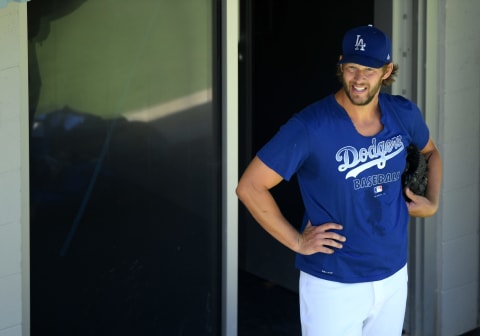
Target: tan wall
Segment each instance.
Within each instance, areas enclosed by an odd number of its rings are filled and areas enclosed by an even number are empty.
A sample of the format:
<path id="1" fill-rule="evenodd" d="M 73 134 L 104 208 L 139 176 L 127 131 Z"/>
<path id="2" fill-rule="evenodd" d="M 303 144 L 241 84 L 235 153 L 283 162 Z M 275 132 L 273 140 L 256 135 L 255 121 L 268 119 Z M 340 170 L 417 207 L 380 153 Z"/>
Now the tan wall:
<path id="1" fill-rule="evenodd" d="M 27 33 L 26 4 L 11 3 L 6 8 L 0 8 L 0 149 L 1 156 L 0 168 L 0 336 L 28 335 L 29 298 L 28 235 L 28 102 L 27 55 Z"/>

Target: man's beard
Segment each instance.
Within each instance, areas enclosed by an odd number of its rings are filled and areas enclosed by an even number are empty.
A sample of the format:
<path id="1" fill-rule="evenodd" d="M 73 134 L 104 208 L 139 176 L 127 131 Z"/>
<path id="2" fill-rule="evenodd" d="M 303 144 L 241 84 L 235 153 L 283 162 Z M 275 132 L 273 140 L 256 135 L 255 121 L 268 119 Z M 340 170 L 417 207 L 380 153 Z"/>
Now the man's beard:
<path id="1" fill-rule="evenodd" d="M 345 92 L 347 96 L 353 105 L 359 106 L 363 106 L 367 105 L 375 98 L 376 94 L 380 91 L 381 87 L 382 81 L 379 81 L 370 91 L 367 87 L 368 95 L 365 101 L 355 101 L 350 92 L 351 87 L 347 84 L 343 78 L 342 79 L 342 84 Z"/>

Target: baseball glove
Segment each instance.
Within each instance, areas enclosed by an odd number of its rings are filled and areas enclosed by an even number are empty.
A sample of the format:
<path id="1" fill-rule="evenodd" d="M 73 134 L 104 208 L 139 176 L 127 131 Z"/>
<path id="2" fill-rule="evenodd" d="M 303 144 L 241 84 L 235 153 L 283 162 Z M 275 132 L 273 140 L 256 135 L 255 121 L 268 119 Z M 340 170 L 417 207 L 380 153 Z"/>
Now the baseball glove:
<path id="1" fill-rule="evenodd" d="M 402 175 L 402 179 L 403 191 L 407 186 L 415 195 L 425 196 L 426 189 L 428 181 L 427 172 L 428 174 L 428 161 L 423 154 L 419 151 L 417 147 L 413 145 L 408 145 L 407 150 L 406 165 L 405 170 Z M 410 199 L 406 196 L 404 190 L 404 195 L 408 202 Z"/>

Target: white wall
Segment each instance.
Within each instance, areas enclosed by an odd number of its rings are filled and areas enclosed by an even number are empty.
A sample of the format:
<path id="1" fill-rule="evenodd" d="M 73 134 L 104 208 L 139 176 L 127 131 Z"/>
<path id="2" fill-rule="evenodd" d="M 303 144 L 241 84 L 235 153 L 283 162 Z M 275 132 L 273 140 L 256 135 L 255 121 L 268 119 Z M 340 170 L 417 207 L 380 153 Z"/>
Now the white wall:
<path id="1" fill-rule="evenodd" d="M 27 35 L 26 4 L 11 3 L 6 8 L 0 8 L 0 156 L 0 309 L 0 336 L 29 335 L 29 303 L 28 227 L 29 223 L 28 212 L 29 199 L 28 192 L 28 90 L 27 67 Z"/>
<path id="2" fill-rule="evenodd" d="M 438 228 L 440 234 L 437 242 L 438 262 L 441 266 L 438 281 L 438 297 L 437 312 L 440 325 L 437 335 L 457 335 L 476 327 L 478 323 L 479 275 L 479 219 L 480 191 L 479 177 L 480 167 L 480 26 L 478 22 L 480 15 L 480 2 L 476 0 L 438 0 L 438 42 L 439 66 L 438 91 L 439 129 L 444 165 L 444 180 Z"/>
<path id="3" fill-rule="evenodd" d="M 477 22 L 480 15 L 480 0 L 393 0 L 393 31 L 394 57 L 400 65 L 402 73 L 394 88 L 394 93 L 406 95 L 412 98 L 421 106 L 431 133 L 441 152 L 444 166 L 444 178 L 439 212 L 433 218 L 413 220 L 411 229 L 409 311 L 406 328 L 413 335 L 430 336 L 456 336 L 478 327 L 480 285 L 479 281 L 480 263 L 479 257 L 480 159 L 480 27 Z"/>

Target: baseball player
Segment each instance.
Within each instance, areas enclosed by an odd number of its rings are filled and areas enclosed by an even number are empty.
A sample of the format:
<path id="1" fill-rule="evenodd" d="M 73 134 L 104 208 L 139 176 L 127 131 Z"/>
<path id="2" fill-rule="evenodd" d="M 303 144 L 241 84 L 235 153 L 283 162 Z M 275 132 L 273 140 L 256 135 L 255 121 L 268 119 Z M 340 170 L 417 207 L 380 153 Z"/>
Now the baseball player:
<path id="1" fill-rule="evenodd" d="M 258 152 L 241 177 L 236 191 L 239 198 L 259 224 L 278 241 L 296 253 L 296 266 L 300 271 L 299 287 L 302 334 L 306 336 L 401 335 L 407 295 L 407 228 L 409 216 L 430 217 L 438 210 L 442 170 L 441 158 L 418 107 L 407 99 L 381 92 L 382 86 L 392 85 L 399 68 L 392 61 L 391 42 L 385 33 L 370 25 L 353 28 L 346 32 L 343 39 L 342 52 L 337 67 L 342 86 L 340 90 L 312 104 L 293 116 Z M 300 232 L 284 217 L 270 191 L 283 180 L 288 180 L 296 173 L 305 209 L 305 215 Z M 402 187 L 402 176 L 405 166 L 408 145 L 415 145 L 428 159 L 428 183 L 424 196 L 414 194 L 410 189 Z"/>

